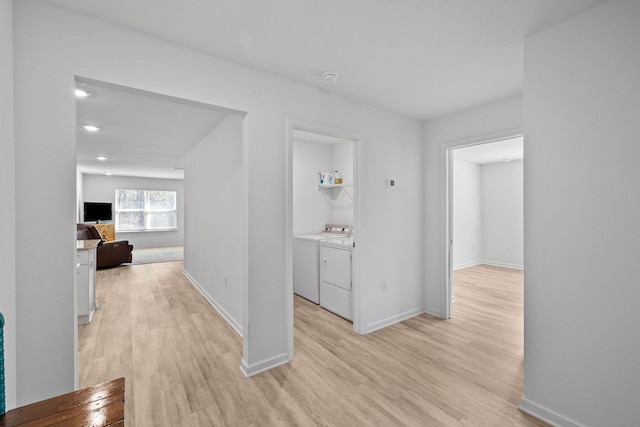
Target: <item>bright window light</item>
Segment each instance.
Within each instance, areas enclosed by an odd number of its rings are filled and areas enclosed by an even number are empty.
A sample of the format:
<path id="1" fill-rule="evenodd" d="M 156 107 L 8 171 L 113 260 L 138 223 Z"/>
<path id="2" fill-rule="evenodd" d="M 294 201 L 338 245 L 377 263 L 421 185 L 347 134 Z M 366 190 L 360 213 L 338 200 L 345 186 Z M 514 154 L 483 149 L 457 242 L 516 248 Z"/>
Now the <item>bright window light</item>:
<path id="1" fill-rule="evenodd" d="M 160 231 L 177 230 L 177 191 L 153 190 L 127 189 L 115 189 L 115 214 L 116 232 L 125 231 Z"/>

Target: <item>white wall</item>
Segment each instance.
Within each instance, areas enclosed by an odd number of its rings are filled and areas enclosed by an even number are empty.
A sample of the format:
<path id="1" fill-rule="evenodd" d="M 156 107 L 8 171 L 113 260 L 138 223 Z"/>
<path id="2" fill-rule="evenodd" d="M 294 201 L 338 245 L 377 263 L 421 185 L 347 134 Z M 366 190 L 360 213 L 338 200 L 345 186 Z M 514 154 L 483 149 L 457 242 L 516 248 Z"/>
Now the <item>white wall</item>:
<path id="1" fill-rule="evenodd" d="M 327 171 L 332 169 L 331 154 L 331 147 L 326 144 L 314 143 L 303 141 L 294 141 L 292 157 L 293 168 L 292 175 L 292 181 L 293 235 L 299 235 L 318 234 L 324 225 L 330 222 L 331 214 L 331 206 L 326 200 L 324 192 L 328 194 L 329 190 L 318 191 L 318 172 Z"/>
<path id="2" fill-rule="evenodd" d="M 437 316 L 445 317 L 448 303 L 446 299 L 446 279 L 447 275 L 446 256 L 446 240 L 445 233 L 447 225 L 446 210 L 447 201 L 445 192 L 446 174 L 446 149 L 522 133 L 522 96 L 518 95 L 502 100 L 429 121 L 424 124 L 424 137 L 425 149 L 424 156 L 425 228 L 423 236 L 425 244 L 425 253 L 423 258 L 425 279 L 425 311 Z"/>
<path id="3" fill-rule="evenodd" d="M 38 1 L 26 0 L 15 3 L 16 147 L 17 192 L 31 196 L 17 200 L 16 209 L 21 238 L 16 242 L 18 303 L 18 375 L 20 382 L 18 401 L 22 404 L 73 389 L 74 370 L 73 265 L 75 254 L 75 100 L 72 95 L 76 75 L 248 112 L 244 125 L 247 183 L 247 288 L 245 294 L 243 364 L 250 373 L 288 360 L 289 354 L 286 279 L 286 193 L 286 118 L 293 117 L 301 121 L 321 123 L 365 135 L 366 191 L 366 215 L 359 228 L 368 246 L 357 248 L 364 264 L 362 280 L 365 310 L 362 319 L 371 326 L 423 308 L 423 203 L 422 125 L 418 122 L 320 90 L 235 64 Z M 58 227 L 48 229 L 48 238 L 43 241 L 36 206 L 46 202 L 56 212 L 48 219 Z M 385 189 L 383 176 L 393 173 L 399 184 L 395 190 Z M 379 281 L 389 279 L 390 291 L 382 295 Z M 415 233 L 397 233 L 397 223 Z M 38 269 L 32 268 L 34 258 L 39 260 Z"/>
<path id="4" fill-rule="evenodd" d="M 523 160 L 517 160 L 506 163 L 501 162 L 481 165 L 456 159 L 457 150 L 453 150 L 453 175 L 453 268 L 458 269 L 482 263 L 492 265 L 523 269 Z"/>
<path id="5" fill-rule="evenodd" d="M 524 268 L 523 240 L 524 236 L 523 197 L 523 160 L 515 160 L 507 163 L 502 162 L 482 165 L 481 169 L 482 215 L 482 262 L 487 264 L 520 269 Z"/>
<path id="6" fill-rule="evenodd" d="M 353 199 L 348 196 L 347 191 L 354 199 L 354 186 L 341 189 L 333 189 L 327 192 L 331 207 L 331 216 L 330 223 L 353 225 Z M 354 184 L 354 149 L 353 142 L 347 141 L 335 144 L 331 146 L 331 163 L 332 167 L 331 171 L 338 171 L 343 181 L 343 184 Z"/>
<path id="7" fill-rule="evenodd" d="M 185 158 L 185 271 L 190 279 L 206 296 L 224 317 L 242 334 L 243 314 L 243 285 L 246 262 L 243 258 L 244 252 L 244 231 L 243 224 L 246 208 L 245 173 L 243 166 L 242 116 L 229 115 L 196 146 Z"/>
<path id="8" fill-rule="evenodd" d="M 580 15 L 527 38 L 525 45 L 525 219 L 525 396 L 522 401 L 522 408 L 546 417 L 559 426 L 636 426 L 640 417 L 637 388 L 640 381 L 640 287 L 638 283 L 638 261 L 640 254 L 640 200 L 638 196 L 640 145 L 638 125 L 640 114 L 640 54 L 640 3 L 636 0 L 618 0 L 607 2 Z"/>
<path id="9" fill-rule="evenodd" d="M 299 235 L 318 234 L 326 223 L 344 224 L 353 225 L 353 201 L 342 189 L 318 189 L 318 172 L 332 172 L 336 170 L 340 173 L 344 184 L 353 184 L 353 142 L 347 141 L 331 145 L 304 141 L 294 141 L 292 159 L 293 166 L 292 179 L 293 205 L 293 235 Z M 353 187 L 347 187 L 346 191 L 353 195 Z"/>
<path id="10" fill-rule="evenodd" d="M 482 226 L 482 190 L 481 165 L 456 159 L 454 150 L 453 173 L 453 259 L 452 263 L 454 269 L 464 268 L 482 263 L 482 245 L 483 241 Z"/>
<path id="11" fill-rule="evenodd" d="M 423 224 L 424 218 L 422 185 L 423 181 L 422 144 L 421 124 L 417 128 L 410 123 L 385 126 L 386 121 L 378 123 L 370 123 L 371 127 L 361 127 L 366 138 L 364 142 L 366 179 L 358 188 L 364 188 L 367 202 L 364 206 L 358 206 L 362 213 L 355 232 L 357 241 L 362 243 L 363 237 L 367 247 L 357 243 L 355 248 L 362 263 L 361 291 L 363 309 L 360 318 L 364 331 L 374 330 L 424 311 L 423 242 Z M 396 188 L 387 188 L 385 177 L 395 178 Z M 383 293 L 381 287 L 381 280 L 387 281 L 388 291 Z"/>
<path id="12" fill-rule="evenodd" d="M 0 211 L 0 224 L 4 225 L 2 244 L 0 248 L 0 311 L 4 316 L 6 324 L 4 329 L 6 404 L 8 409 L 16 407 L 16 325 L 17 321 L 16 310 L 15 229 L 15 192 L 14 143 L 13 68 L 13 25 L 12 0 L 0 0 L 0 57 L 2 62 L 0 68 L 0 150 L 2 154 L 0 158 L 0 166 L 1 198 L 3 202 L 3 207 Z"/>
<path id="13" fill-rule="evenodd" d="M 146 178 L 123 176 L 110 176 L 90 174 L 83 174 L 83 199 L 78 207 L 82 210 L 83 202 L 110 202 L 115 210 L 115 189 L 132 189 L 176 191 L 177 203 L 177 230 L 165 231 L 123 232 L 117 232 L 115 237 L 119 240 L 127 240 L 136 248 L 184 245 L 184 219 L 185 215 L 184 200 L 184 180 Z"/>

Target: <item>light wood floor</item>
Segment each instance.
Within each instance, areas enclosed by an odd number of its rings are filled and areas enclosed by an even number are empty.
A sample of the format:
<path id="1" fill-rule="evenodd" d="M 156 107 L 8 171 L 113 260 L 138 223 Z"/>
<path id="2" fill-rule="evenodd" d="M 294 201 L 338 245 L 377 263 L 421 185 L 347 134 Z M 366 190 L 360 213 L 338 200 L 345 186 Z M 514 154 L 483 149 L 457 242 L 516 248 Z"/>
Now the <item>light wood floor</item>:
<path id="1" fill-rule="evenodd" d="M 456 300 L 451 321 L 423 315 L 364 336 L 354 334 L 350 323 L 299 297 L 295 297 L 295 360 L 291 363 L 247 379 L 239 370 L 242 348 L 241 339 L 191 286 L 182 274 L 182 261 L 122 267 L 98 272 L 97 293 L 100 305 L 91 324 L 79 327 L 80 386 L 84 387 L 125 375 L 127 391 L 126 412 L 127 426 L 268 426 L 272 425 L 389 426 L 531 426 L 544 424 L 518 411 L 517 406 L 523 390 L 522 272 L 486 266 L 478 266 L 456 272 L 454 280 Z"/>

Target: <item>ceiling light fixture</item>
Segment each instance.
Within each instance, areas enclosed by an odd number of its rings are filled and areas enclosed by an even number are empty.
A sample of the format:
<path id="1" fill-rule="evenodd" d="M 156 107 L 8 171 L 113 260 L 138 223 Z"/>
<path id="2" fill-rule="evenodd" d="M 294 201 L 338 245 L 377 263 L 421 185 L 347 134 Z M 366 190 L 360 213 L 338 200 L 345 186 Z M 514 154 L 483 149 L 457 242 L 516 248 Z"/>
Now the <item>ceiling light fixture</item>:
<path id="1" fill-rule="evenodd" d="M 107 159 L 108 158 L 103 156 L 99 156 L 98 155 L 97 160 L 102 161 L 106 161 Z"/>
<path id="2" fill-rule="evenodd" d="M 86 91 L 82 89 L 75 89 L 74 94 L 75 92 L 75 96 L 79 98 L 83 98 L 89 96 L 89 92 Z"/>
<path id="3" fill-rule="evenodd" d="M 111 172 L 107 172 L 106 174 L 105 172 L 105 175 L 110 176 L 113 174 Z"/>
<path id="4" fill-rule="evenodd" d="M 100 127 L 93 125 L 82 125 L 82 127 L 86 130 L 91 132 L 95 132 L 101 129 Z"/>
<path id="5" fill-rule="evenodd" d="M 331 85 L 335 84 L 339 76 L 337 73 L 333 72 L 325 72 L 322 76 L 324 82 L 330 85 Z"/>

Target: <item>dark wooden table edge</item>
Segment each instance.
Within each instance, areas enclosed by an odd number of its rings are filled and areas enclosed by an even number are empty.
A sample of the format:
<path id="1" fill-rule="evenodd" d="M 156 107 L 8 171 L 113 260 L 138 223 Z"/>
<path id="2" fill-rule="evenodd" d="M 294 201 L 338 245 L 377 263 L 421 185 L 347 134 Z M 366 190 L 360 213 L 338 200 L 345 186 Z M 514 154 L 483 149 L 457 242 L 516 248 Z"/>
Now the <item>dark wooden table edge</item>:
<path id="1" fill-rule="evenodd" d="M 67 420 L 71 421 L 81 413 L 89 414 L 94 402 L 99 409 L 109 408 L 117 412 L 109 417 L 112 425 L 124 425 L 125 378 L 118 378 L 113 380 L 82 389 L 10 410 L 4 416 L 0 417 L 0 427 L 13 427 L 28 423 L 39 426 L 58 425 L 66 420 L 65 413 L 77 414 Z M 100 406 L 100 401 L 107 400 L 111 397 L 115 397 L 119 401 L 118 395 L 121 395 L 121 404 Z M 44 424 L 40 424 L 37 420 L 43 420 Z M 118 424 L 121 420 L 123 424 Z"/>

